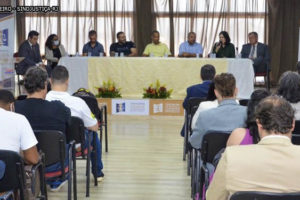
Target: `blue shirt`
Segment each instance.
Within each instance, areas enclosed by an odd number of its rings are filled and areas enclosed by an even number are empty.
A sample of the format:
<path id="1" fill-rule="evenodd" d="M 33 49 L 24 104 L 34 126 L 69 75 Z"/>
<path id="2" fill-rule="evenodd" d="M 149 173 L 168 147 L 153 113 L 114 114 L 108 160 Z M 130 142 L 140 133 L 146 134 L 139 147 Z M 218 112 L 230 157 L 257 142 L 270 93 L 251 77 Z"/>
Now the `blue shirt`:
<path id="1" fill-rule="evenodd" d="M 201 148 L 203 136 L 208 133 L 213 132 L 226 132 L 230 134 L 234 129 L 244 127 L 247 114 L 247 107 L 241 106 L 237 103 L 235 99 L 228 99 L 221 102 L 217 108 L 210 109 L 202 112 L 199 116 L 197 120 L 195 129 L 194 129 L 189 141 L 194 148 Z"/>
<path id="2" fill-rule="evenodd" d="M 179 51 L 179 55 L 182 55 L 183 53 L 198 54 L 196 53 L 200 54 L 203 54 L 203 49 L 201 44 L 196 42 L 192 45 L 190 45 L 188 41 L 184 42 L 180 45 Z"/>
<path id="3" fill-rule="evenodd" d="M 104 52 L 104 50 L 103 45 L 98 42 L 97 41 L 94 47 L 92 47 L 90 42 L 89 42 L 85 44 L 83 48 L 83 53 L 87 53 L 88 55 L 88 52 L 91 52 L 91 56 L 100 56 L 101 51 L 103 54 Z"/>

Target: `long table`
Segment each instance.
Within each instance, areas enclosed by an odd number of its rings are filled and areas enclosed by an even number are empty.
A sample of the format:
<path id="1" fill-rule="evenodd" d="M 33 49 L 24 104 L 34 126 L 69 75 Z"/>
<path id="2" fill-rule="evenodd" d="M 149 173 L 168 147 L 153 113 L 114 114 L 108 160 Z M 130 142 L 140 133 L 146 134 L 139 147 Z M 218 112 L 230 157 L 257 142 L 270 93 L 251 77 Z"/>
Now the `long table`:
<path id="1" fill-rule="evenodd" d="M 224 72 L 232 73 L 235 77 L 239 91 L 238 98 L 242 99 L 249 98 L 254 89 L 254 73 L 251 59 L 228 59 L 184 58 L 151 58 L 137 57 L 133 58 L 123 57 L 116 58 L 112 57 L 62 57 L 59 62 L 59 65 L 66 66 L 69 71 L 70 78 L 69 87 L 69 92 L 72 93 L 82 87 L 87 88 L 96 94 L 97 90 L 96 87 L 100 87 L 104 81 L 110 80 L 115 82 L 117 87 L 121 89 L 122 97 L 129 98 L 142 98 L 143 89 L 154 83 L 158 80 L 169 89 L 173 89 L 171 99 L 183 99 L 186 94 L 186 88 L 192 85 L 202 82 L 200 78 L 200 67 L 206 64 L 211 64 L 215 66 L 217 74 Z"/>

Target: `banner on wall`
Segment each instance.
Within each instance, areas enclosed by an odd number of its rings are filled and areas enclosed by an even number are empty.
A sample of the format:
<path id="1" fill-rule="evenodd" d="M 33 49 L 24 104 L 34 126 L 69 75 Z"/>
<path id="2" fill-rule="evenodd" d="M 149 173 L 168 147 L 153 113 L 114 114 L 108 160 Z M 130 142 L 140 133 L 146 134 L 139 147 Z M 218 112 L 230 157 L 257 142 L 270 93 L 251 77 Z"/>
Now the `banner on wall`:
<path id="1" fill-rule="evenodd" d="M 112 102 L 112 114 L 115 115 L 149 115 L 149 100 L 139 100 L 113 99 Z"/>
<path id="2" fill-rule="evenodd" d="M 14 44 L 15 22 L 15 15 L 11 15 L 3 17 L 0 16 L 0 88 L 1 88 L 9 90 L 14 93 L 15 88 L 15 84 L 14 77 L 15 76 L 14 69 L 14 63 L 13 59 L 14 49 Z"/>

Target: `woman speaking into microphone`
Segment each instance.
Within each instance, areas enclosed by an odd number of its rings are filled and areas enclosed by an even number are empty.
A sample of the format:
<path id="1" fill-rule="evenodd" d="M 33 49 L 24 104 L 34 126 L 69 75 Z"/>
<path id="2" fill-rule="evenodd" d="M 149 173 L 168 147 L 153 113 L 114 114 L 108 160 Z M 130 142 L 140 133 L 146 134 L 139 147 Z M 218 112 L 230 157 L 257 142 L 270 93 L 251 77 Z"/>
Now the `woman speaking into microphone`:
<path id="1" fill-rule="evenodd" d="M 219 42 L 215 43 L 212 53 L 216 54 L 216 57 L 219 58 L 235 58 L 235 48 L 233 44 L 229 42 L 231 41 L 231 40 L 227 32 L 225 31 L 221 31 L 219 34 Z"/>

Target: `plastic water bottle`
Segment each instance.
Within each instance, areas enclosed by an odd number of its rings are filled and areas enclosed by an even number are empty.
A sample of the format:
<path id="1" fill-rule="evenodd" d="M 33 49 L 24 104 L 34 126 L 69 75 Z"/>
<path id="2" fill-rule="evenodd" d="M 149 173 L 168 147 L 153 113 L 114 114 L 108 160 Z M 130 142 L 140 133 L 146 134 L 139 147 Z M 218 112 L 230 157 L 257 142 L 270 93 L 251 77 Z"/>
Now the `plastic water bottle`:
<path id="1" fill-rule="evenodd" d="M 200 57 L 198 52 L 197 54 L 196 52 L 196 58 L 199 58 Z"/>
<path id="2" fill-rule="evenodd" d="M 238 52 L 238 47 L 236 47 L 235 56 L 235 58 L 240 58 L 240 56 Z"/>
<path id="3" fill-rule="evenodd" d="M 115 51 L 115 56 L 113 57 L 118 57 L 119 56 L 117 51 L 116 53 Z"/>
<path id="4" fill-rule="evenodd" d="M 121 52 L 120 55 L 120 57 L 124 57 L 124 52 Z"/>
<path id="5" fill-rule="evenodd" d="M 75 57 L 79 57 L 79 52 L 76 52 Z"/>

